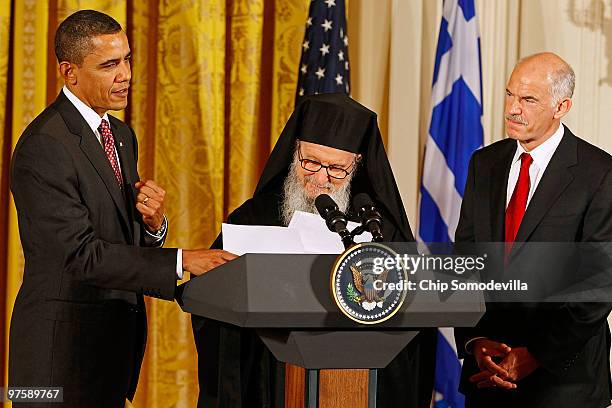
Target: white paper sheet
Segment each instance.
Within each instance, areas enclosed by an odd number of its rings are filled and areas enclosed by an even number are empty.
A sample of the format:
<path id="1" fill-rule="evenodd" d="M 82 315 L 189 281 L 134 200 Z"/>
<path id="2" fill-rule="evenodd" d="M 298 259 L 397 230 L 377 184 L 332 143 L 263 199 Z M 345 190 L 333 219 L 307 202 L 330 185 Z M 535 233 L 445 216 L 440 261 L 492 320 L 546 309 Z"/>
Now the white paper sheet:
<path id="1" fill-rule="evenodd" d="M 288 227 L 222 224 L 223 244 L 223 249 L 238 255 L 242 255 L 246 253 L 258 253 L 297 254 L 304 253 L 327 254 L 339 254 L 343 252 L 344 248 L 339 235 L 330 231 L 320 215 L 296 211 Z M 355 242 L 369 242 L 373 238 L 369 232 L 366 232 L 355 238 Z M 349 222 L 347 226 L 351 231 L 360 224 Z"/>
<path id="2" fill-rule="evenodd" d="M 265 226 L 237 225 L 222 223 L 223 245 L 223 249 L 228 251 L 237 255 L 242 255 L 246 253 L 283 253 L 296 254 L 305 253 L 304 248 L 299 233 L 286 227 Z"/>
<path id="3" fill-rule="evenodd" d="M 343 252 L 344 248 L 340 236 L 327 228 L 325 221 L 320 215 L 298 211 L 296 211 L 293 216 L 288 227 L 290 229 L 298 230 L 306 253 L 331 254 L 339 254 Z M 359 236 L 355 237 L 355 242 L 369 242 L 373 239 L 369 232 L 365 232 Z M 350 232 L 360 224 L 353 222 L 349 222 L 347 226 Z"/>

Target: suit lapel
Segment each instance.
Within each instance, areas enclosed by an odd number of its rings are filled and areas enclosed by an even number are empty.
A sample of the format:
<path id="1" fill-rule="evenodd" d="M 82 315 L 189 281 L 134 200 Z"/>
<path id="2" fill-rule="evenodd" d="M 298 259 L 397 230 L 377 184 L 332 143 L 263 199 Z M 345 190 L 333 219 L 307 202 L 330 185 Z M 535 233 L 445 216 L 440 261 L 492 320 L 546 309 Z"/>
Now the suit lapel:
<path id="1" fill-rule="evenodd" d="M 134 167 L 135 167 L 134 160 L 132 156 L 132 152 L 127 151 L 128 141 L 128 137 L 117 127 L 114 119 L 110 119 L 111 129 L 115 138 L 116 143 L 116 147 L 120 162 L 124 179 L 124 184 L 129 185 L 133 184 L 136 180 L 131 179 L 133 174 L 135 174 Z M 128 194 L 132 194 L 130 189 Z"/>
<path id="2" fill-rule="evenodd" d="M 73 134 L 80 136 L 80 148 L 96 170 L 105 185 L 108 192 L 112 198 L 125 225 L 130 234 L 132 233 L 122 192 L 118 185 L 113 171 L 101 145 L 89 126 L 78 111 L 66 97 L 62 91 L 58 98 L 57 110 L 62 116 L 68 127 Z"/>
<path id="3" fill-rule="evenodd" d="M 136 180 L 132 179 L 134 174 L 136 174 L 135 167 L 135 161 L 131 151 L 127 147 L 131 145 L 128 142 L 130 135 L 125 134 L 122 129 L 127 131 L 127 127 L 117 128 L 114 118 L 109 117 L 112 132 L 115 137 L 117 150 L 121 166 L 124 179 L 124 184 L 126 204 L 129 220 L 134 221 L 137 215 L 135 211 L 135 199 L 136 193 L 134 189 L 134 184 Z M 134 234 L 134 228 L 131 228 L 132 234 Z M 129 224 L 133 226 L 133 222 Z"/>
<path id="4" fill-rule="evenodd" d="M 489 192 L 488 197 L 489 201 L 491 218 L 490 222 L 491 228 L 491 233 L 490 242 L 504 242 L 505 213 L 506 195 L 509 173 L 512 159 L 516 150 L 516 142 L 509 140 L 502 150 L 499 158 L 491 168 L 491 177 L 489 185 Z"/>
<path id="5" fill-rule="evenodd" d="M 125 200 L 123 199 L 122 192 L 118 185 L 113 171 L 104 152 L 102 147 L 89 127 L 85 123 L 85 127 L 81 135 L 81 140 L 80 147 L 98 173 L 106 187 L 130 232 L 129 219 L 126 210 Z"/>
<path id="6" fill-rule="evenodd" d="M 527 241 L 535 229 L 558 198 L 573 180 L 575 176 L 567 169 L 577 163 L 577 147 L 575 136 L 565 127 L 564 136 L 552 157 L 547 167 L 527 208 L 517 234 L 513 251 L 517 251 L 521 247 L 523 242 Z"/>

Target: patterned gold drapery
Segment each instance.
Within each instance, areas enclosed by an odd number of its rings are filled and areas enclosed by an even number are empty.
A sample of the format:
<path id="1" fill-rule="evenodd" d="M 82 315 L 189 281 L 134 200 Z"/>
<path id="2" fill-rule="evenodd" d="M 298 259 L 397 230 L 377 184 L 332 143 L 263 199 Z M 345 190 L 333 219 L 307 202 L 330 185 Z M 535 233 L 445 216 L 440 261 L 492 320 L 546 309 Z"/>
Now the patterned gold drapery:
<path id="1" fill-rule="evenodd" d="M 9 322 L 10 314 L 8 296 L 9 277 L 7 272 L 8 264 L 8 252 L 9 238 L 8 217 L 10 205 L 8 179 L 8 167 L 13 143 L 10 132 L 12 116 L 10 110 L 0 108 L 0 261 L 0 294 L 2 301 L 0 305 L 0 317 L 4 334 L 0 338 L 0 350 L 2 354 L 2 368 L 1 375 L 6 379 L 6 341 L 8 337 L 8 330 L 5 322 Z M 7 99 L 11 97 L 8 77 L 5 73 L 9 72 L 9 45 L 11 30 L 11 20 L 12 12 L 10 4 L 5 3 L 0 4 L 0 107 L 7 106 Z"/>
<path id="2" fill-rule="evenodd" d="M 171 228 L 166 247 L 208 247 L 219 231 L 220 224 L 227 214 L 251 195 L 268 154 L 293 107 L 298 60 L 309 0 L 179 0 L 170 1 L 88 0 L 14 0 L 0 2 L 0 285 L 5 301 L 1 315 L 4 384 L 6 376 L 8 328 L 13 302 L 21 281 L 23 262 L 14 210 L 8 189 L 8 175 L 10 152 L 23 129 L 57 94 L 62 85 L 53 53 L 52 36 L 59 22 L 76 10 L 91 8 L 110 14 L 126 28 L 133 53 L 132 86 L 128 110 L 116 113 L 135 129 L 139 142 L 141 177 L 154 179 L 168 190 L 166 207 Z M 149 333 L 147 349 L 134 406 L 139 407 L 191 407 L 196 405 L 197 389 L 196 354 L 188 315 L 182 313 L 175 303 L 147 299 Z"/>

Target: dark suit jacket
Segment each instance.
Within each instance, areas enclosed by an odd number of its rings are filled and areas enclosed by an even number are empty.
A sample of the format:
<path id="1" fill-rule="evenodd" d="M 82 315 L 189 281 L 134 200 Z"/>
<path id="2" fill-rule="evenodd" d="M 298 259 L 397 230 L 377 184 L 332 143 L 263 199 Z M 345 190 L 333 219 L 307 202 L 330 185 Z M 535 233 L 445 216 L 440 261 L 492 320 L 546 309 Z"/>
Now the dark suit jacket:
<path id="1" fill-rule="evenodd" d="M 123 191 L 119 187 L 101 145 L 81 115 L 62 92 L 57 99 L 36 118 L 23 133 L 13 153 L 11 184 L 18 215 L 19 228 L 25 259 L 24 277 L 12 314 L 10 333 L 9 380 L 11 386 L 63 386 L 65 407 L 123 407 L 125 399 L 134 395 L 146 339 L 146 321 L 143 294 L 173 300 L 176 283 L 176 249 L 145 248 L 154 241 L 145 234 L 143 223 L 136 210 L 134 182 L 139 179 L 137 172 L 137 143 L 133 131 L 119 120 L 109 117 L 119 156 L 125 185 Z"/>
<path id="2" fill-rule="evenodd" d="M 610 303 L 565 303 L 512 304 L 487 304 L 487 311 L 475 329 L 456 329 L 457 348 L 465 358 L 462 375 L 461 389 L 467 396 L 468 406 L 555 407 L 608 407 L 611 396 L 609 351 L 610 347 L 610 335 L 606 319 L 610 309 Z M 564 136 L 547 167 L 528 206 L 517 235 L 509 261 L 510 265 L 521 257 L 521 249 L 528 247 L 523 242 L 612 242 L 612 158 L 605 152 L 574 136 L 566 127 Z M 506 139 L 475 152 L 471 160 L 456 238 L 456 242 L 500 242 L 504 240 L 504 220 L 507 184 L 511 161 L 516 149 L 516 140 Z M 542 366 L 518 383 L 517 389 L 509 391 L 497 390 L 478 390 L 466 379 L 478 371 L 473 357 L 464 353 L 465 341 L 481 335 L 505 343 L 512 347 L 526 346 Z M 559 268 L 557 277 L 561 280 L 577 272 L 569 267 Z"/>

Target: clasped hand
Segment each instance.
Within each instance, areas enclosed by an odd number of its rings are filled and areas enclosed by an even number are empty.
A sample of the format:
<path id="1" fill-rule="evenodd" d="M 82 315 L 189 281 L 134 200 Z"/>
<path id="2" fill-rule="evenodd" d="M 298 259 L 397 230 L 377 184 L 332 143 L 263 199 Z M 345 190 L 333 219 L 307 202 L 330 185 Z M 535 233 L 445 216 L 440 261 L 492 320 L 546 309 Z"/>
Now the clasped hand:
<path id="1" fill-rule="evenodd" d="M 163 224 L 164 216 L 164 201 L 166 193 L 164 189 L 159 186 L 152 180 L 136 181 L 135 186 L 138 191 L 136 198 L 136 208 L 141 214 L 144 222 L 148 230 L 154 233 L 160 230 Z"/>
<path id="2" fill-rule="evenodd" d="M 491 388 L 495 387 L 508 390 L 517 388 L 517 382 L 531 373 L 539 367 L 539 363 L 531 354 L 526 347 L 520 347 L 512 348 L 505 344 L 484 338 L 475 340 L 472 350 L 478 366 L 481 371 L 469 378 L 469 381 L 476 384 L 478 388 Z"/>

